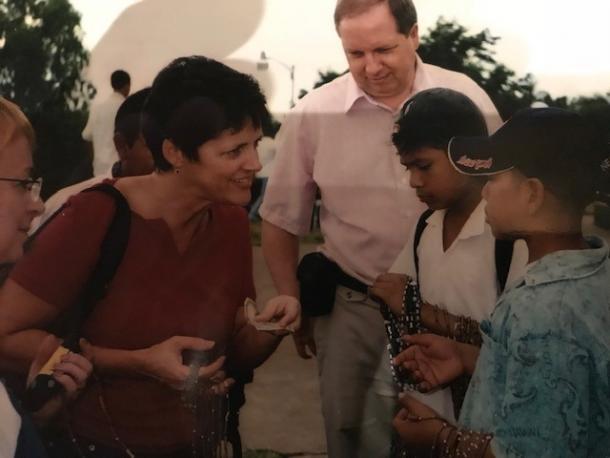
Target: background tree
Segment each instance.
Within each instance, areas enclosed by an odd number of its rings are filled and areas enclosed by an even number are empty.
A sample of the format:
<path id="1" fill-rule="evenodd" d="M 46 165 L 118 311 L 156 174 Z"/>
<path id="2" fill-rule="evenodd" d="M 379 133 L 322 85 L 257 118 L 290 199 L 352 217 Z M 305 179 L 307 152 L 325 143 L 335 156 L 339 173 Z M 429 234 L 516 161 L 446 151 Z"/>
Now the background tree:
<path id="1" fill-rule="evenodd" d="M 91 158 L 87 156 L 80 134 L 85 124 L 89 100 L 93 97 L 95 90 L 82 76 L 82 69 L 88 64 L 88 55 L 81 42 L 80 17 L 67 0 L 0 0 L 0 94 L 16 102 L 31 120 L 37 135 L 38 146 L 35 155 L 35 162 L 39 173 L 44 179 L 43 195 L 47 196 L 60 187 L 84 178 L 91 174 Z"/>
<path id="2" fill-rule="evenodd" d="M 450 21 L 441 17 L 429 31 L 421 37 L 421 42 L 418 53 L 424 62 L 466 74 L 481 86 L 490 96 L 504 120 L 519 109 L 530 106 L 538 97 L 535 91 L 535 80 L 529 73 L 522 77 L 517 77 L 514 71 L 496 60 L 494 48 L 500 38 L 492 35 L 488 29 L 475 33 L 469 33 L 467 29 L 454 21 Z"/>
<path id="3" fill-rule="evenodd" d="M 335 71 L 331 69 L 329 69 L 325 71 L 318 71 L 318 79 L 314 83 L 312 89 L 315 89 L 327 83 L 344 74 L 348 72 L 348 69 L 340 73 Z M 302 88 L 299 92 L 298 97 L 299 99 L 305 96 L 309 92 Z"/>

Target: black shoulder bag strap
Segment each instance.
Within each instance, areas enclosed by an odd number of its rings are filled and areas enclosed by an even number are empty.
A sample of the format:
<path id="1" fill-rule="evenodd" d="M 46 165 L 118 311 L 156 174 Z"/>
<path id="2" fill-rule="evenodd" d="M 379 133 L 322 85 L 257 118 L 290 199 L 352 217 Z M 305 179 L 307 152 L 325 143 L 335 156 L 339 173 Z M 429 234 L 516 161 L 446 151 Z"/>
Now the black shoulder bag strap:
<path id="1" fill-rule="evenodd" d="M 107 231 L 100 245 L 100 256 L 86 284 L 74 304 L 66 310 L 65 314 L 59 318 L 50 330 L 54 334 L 64 338 L 64 346 L 68 348 L 73 347 L 77 350 L 82 326 L 99 300 L 103 298 L 116 271 L 121 262 L 129 240 L 131 217 L 129 205 L 123 195 L 113 186 L 107 183 L 101 183 L 81 192 L 101 192 L 112 197 L 115 204 L 115 212 Z M 34 234 L 36 235 L 53 219 L 63 210 L 63 206 Z"/>
<path id="2" fill-rule="evenodd" d="M 102 192 L 112 197 L 115 203 L 115 212 L 100 246 L 100 256 L 87 282 L 80 293 L 77 300 L 69 307 L 50 325 L 48 330 L 55 335 L 63 338 L 63 343 L 55 352 L 51 359 L 68 351 L 80 352 L 79 343 L 82 327 L 97 303 L 103 298 L 123 257 L 129 238 L 131 218 L 129 206 L 123 195 L 111 185 L 106 183 L 101 183 L 81 192 Z M 52 380 L 52 373 L 46 368 L 48 361 L 31 383 L 24 394 L 23 404 L 26 409 L 33 411 L 40 409 L 50 398 L 61 391 L 61 385 Z M 54 213 L 50 220 L 60 214 L 65 205 L 61 209 Z M 41 231 L 37 230 L 31 239 L 35 238 Z M 45 228 L 45 223 L 40 229 Z"/>
<path id="3" fill-rule="evenodd" d="M 416 272 L 416 279 L 419 283 L 419 264 L 418 247 L 423 233 L 427 225 L 427 220 L 430 215 L 435 211 L 431 209 L 427 209 L 421 214 L 417 223 L 414 236 L 413 249 L 414 260 Z"/>

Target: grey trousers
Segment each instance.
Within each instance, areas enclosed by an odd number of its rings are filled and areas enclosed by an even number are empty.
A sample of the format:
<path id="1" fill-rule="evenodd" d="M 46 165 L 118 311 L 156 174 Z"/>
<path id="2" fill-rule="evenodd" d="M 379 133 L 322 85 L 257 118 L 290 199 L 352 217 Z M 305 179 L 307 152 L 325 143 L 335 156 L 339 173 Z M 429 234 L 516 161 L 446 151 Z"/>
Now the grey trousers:
<path id="1" fill-rule="evenodd" d="M 314 322 L 314 337 L 317 347 L 322 405 L 329 458 L 384 458 L 389 456 L 392 433 L 391 421 L 397 410 L 397 393 L 391 376 L 389 358 L 386 348 L 387 342 L 383 321 L 378 306 L 365 295 L 338 285 L 334 308 L 330 315 L 316 318 Z"/>

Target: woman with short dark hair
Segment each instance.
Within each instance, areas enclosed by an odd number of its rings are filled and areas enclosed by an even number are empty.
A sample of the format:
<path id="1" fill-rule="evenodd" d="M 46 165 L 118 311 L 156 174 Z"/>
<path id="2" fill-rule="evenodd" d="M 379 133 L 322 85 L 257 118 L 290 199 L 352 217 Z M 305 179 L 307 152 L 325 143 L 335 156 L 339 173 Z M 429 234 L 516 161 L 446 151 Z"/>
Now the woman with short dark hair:
<path id="1" fill-rule="evenodd" d="M 84 351 L 91 355 L 97 375 L 71 407 L 64 434 L 67 444 L 57 456 L 150 457 L 222 456 L 224 407 L 210 393 L 224 394 L 232 383 L 225 374 L 248 371 L 262 363 L 275 349 L 286 331 L 260 332 L 246 322 L 243 305 L 246 298 L 255 296 L 252 271 L 252 256 L 247 215 L 242 206 L 248 203 L 255 172 L 260 169 L 256 148 L 269 115 L 260 88 L 253 79 L 211 59 L 196 56 L 176 59 L 156 76 L 145 109 L 144 135 L 155 160 L 156 171 L 150 175 L 123 178 L 110 182 L 125 197 L 131 210 L 128 245 L 110 286 L 82 327 Z M 73 303 L 99 258 L 100 245 L 116 209 L 113 200 L 103 193 L 89 192 L 74 196 L 58 217 L 40 234 L 27 256 L 16 267 L 0 295 L 0 317 L 19 307 L 23 312 L 0 328 L 0 353 L 12 356 L 15 369 L 32 354 L 32 348 L 23 341 L 20 352 L 11 352 L 11 343 L 37 332 L 31 329 L 47 324 Z M 298 327 L 301 312 L 297 300 L 280 296 L 268 302 L 260 320 L 277 319 L 283 327 Z M 198 364 L 188 364 L 187 354 L 198 356 Z"/>

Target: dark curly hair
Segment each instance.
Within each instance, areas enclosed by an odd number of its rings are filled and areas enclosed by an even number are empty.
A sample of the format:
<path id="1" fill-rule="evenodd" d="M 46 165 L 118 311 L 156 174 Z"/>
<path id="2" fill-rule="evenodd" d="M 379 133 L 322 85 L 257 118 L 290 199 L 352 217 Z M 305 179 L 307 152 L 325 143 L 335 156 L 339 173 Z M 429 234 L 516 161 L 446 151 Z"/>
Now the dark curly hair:
<path id="1" fill-rule="evenodd" d="M 266 100 L 257 82 L 250 76 L 239 72 L 217 61 L 201 56 L 191 56 L 175 59 L 156 76 L 144 108 L 144 117 L 143 131 L 146 142 L 153 155 L 156 168 L 160 171 L 172 170 L 171 164 L 164 157 L 162 151 L 163 140 L 167 139 L 180 149 L 187 159 L 194 162 L 198 160 L 197 151 L 200 145 L 218 136 L 227 129 L 241 130 L 249 119 L 256 128 L 269 126 L 271 117 L 266 106 Z"/>

